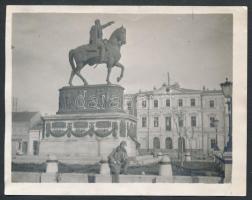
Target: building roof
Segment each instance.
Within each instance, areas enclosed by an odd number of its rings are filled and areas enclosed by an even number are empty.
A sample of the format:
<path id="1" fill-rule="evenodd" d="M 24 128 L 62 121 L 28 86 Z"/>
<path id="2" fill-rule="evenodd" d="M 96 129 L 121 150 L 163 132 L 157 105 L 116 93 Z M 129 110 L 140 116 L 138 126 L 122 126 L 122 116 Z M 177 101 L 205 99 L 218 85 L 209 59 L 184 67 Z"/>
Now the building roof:
<path id="1" fill-rule="evenodd" d="M 12 121 L 15 122 L 29 122 L 35 115 L 39 113 L 40 112 L 12 112 Z"/>
<path id="2" fill-rule="evenodd" d="M 34 130 L 41 130 L 43 127 L 43 123 L 44 122 L 40 121 L 38 123 L 34 125 L 31 129 Z"/>
<path id="3" fill-rule="evenodd" d="M 215 90 L 217 89 L 210 90 L 206 89 L 208 90 L 204 90 L 201 92 L 205 94 L 214 93 L 219 93 L 223 94 L 222 90 Z"/>
<path id="4" fill-rule="evenodd" d="M 200 94 L 205 95 L 210 94 L 214 94 L 218 93 L 222 94 L 222 92 L 223 91 L 214 89 L 212 90 L 205 89 L 201 90 L 191 89 L 181 88 L 178 83 L 177 83 L 170 85 L 164 84 L 159 88 L 154 88 L 153 90 L 147 91 L 140 91 L 137 93 L 135 94 L 137 95 L 141 94 L 142 95 L 155 95 L 167 93 L 167 91 L 171 91 L 174 95 L 174 93 L 179 94 L 179 93 L 184 94 Z M 132 95 L 131 93 L 129 96 Z"/>

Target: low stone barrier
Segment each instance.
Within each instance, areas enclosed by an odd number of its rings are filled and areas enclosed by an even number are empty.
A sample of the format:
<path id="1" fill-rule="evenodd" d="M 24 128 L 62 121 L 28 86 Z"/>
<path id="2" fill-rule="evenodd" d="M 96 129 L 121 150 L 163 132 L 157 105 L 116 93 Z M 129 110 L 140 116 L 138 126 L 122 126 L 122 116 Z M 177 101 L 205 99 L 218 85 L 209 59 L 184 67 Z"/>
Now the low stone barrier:
<path id="1" fill-rule="evenodd" d="M 208 177 L 204 176 L 199 176 L 198 178 L 198 182 L 201 183 L 207 183 L 211 184 L 216 183 L 222 183 L 222 177 L 212 177 L 206 176 Z"/>
<path id="2" fill-rule="evenodd" d="M 110 173 L 110 168 L 108 162 L 108 160 L 107 159 L 103 157 L 100 162 L 100 174 L 105 175 L 109 175 Z"/>
<path id="3" fill-rule="evenodd" d="M 42 173 L 41 176 L 41 182 L 48 183 L 55 183 L 59 182 L 58 178 L 59 180 L 59 175 L 56 173 L 49 172 L 47 173 Z"/>
<path id="4" fill-rule="evenodd" d="M 63 174 L 59 174 L 59 182 L 66 183 L 86 183 L 90 182 L 88 180 L 88 174 L 76 173 L 61 173 Z"/>
<path id="5" fill-rule="evenodd" d="M 12 156 L 12 162 L 17 163 L 29 163 L 40 164 L 44 163 L 47 158 L 46 156 L 34 156 L 26 155 L 18 156 L 14 155 L 16 156 Z"/>
<path id="6" fill-rule="evenodd" d="M 110 175 L 110 171 L 107 160 L 103 158 L 100 163 L 101 163 L 100 170 L 100 174 L 95 174 L 73 173 L 58 173 L 58 161 L 55 155 L 50 155 L 47 160 L 46 165 L 46 173 L 15 172 L 12 173 L 12 178 L 13 182 L 53 182 L 76 183 L 223 183 L 222 177 L 204 176 L 173 176 L 172 168 L 171 163 L 170 157 L 167 155 L 156 156 L 159 162 L 159 176 L 155 175 L 145 175 L 144 171 L 141 175 L 122 175 L 116 176 Z M 145 158 L 142 160 L 146 160 L 146 156 Z"/>
<path id="7" fill-rule="evenodd" d="M 192 183 L 192 177 L 190 176 L 173 176 L 173 182 L 176 183 Z"/>
<path id="8" fill-rule="evenodd" d="M 155 183 L 156 181 L 156 176 L 152 175 L 119 175 L 119 183 Z"/>
<path id="9" fill-rule="evenodd" d="M 131 163 L 130 164 L 134 166 L 135 165 L 142 165 L 151 164 L 158 163 L 160 161 L 160 157 L 153 157 L 153 155 L 146 155 L 144 156 L 137 156 L 135 160 L 135 162 Z"/>
<path id="10" fill-rule="evenodd" d="M 174 183 L 173 177 L 167 176 L 157 176 L 155 182 L 156 183 Z"/>
<path id="11" fill-rule="evenodd" d="M 112 176 L 110 175 L 101 175 L 97 174 L 99 175 L 96 174 L 95 177 L 95 183 L 112 183 Z"/>
<path id="12" fill-rule="evenodd" d="M 168 177 L 164 176 L 146 175 L 119 175 L 119 183 L 207 183 L 205 184 L 221 183 L 221 177 L 203 176 L 173 176 L 172 179 L 168 176 Z M 112 176 L 110 175 L 91 174 L 73 173 L 61 173 L 60 175 L 59 173 L 57 178 L 59 183 L 112 183 Z M 45 179 L 43 179 L 44 174 L 39 173 L 23 172 L 12 172 L 12 182 L 16 182 L 16 183 L 20 182 L 25 183 L 35 183 L 44 182 Z M 45 182 L 49 182 L 47 178 Z"/>
<path id="13" fill-rule="evenodd" d="M 19 183 L 17 182 L 26 183 L 34 183 L 41 182 L 41 173 L 33 172 L 12 172 L 11 176 L 12 178 L 12 182 Z"/>

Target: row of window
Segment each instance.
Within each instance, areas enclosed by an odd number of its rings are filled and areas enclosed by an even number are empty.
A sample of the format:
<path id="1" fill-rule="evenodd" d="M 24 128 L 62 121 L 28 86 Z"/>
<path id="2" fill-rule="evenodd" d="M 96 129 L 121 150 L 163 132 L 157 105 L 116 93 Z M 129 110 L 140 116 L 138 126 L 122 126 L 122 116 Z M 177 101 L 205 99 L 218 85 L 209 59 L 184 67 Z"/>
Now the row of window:
<path id="1" fill-rule="evenodd" d="M 165 130 L 167 131 L 171 131 L 172 123 L 172 119 L 169 115 L 168 117 L 165 117 Z M 197 123 L 196 116 L 191 116 L 191 127 L 196 127 L 197 125 Z M 210 127 L 214 127 L 217 128 L 215 123 L 214 122 L 216 121 L 215 117 L 211 117 L 209 118 L 210 122 Z M 155 116 L 153 122 L 153 126 L 155 127 L 159 127 L 159 117 Z M 142 126 L 143 128 L 147 127 L 147 117 L 142 117 Z M 179 119 L 178 121 L 178 125 L 179 127 L 183 127 L 184 125 L 184 121 L 183 119 Z"/>
<path id="2" fill-rule="evenodd" d="M 196 105 L 196 101 L 193 97 L 193 99 L 190 99 L 190 103 L 191 107 L 197 106 Z M 157 99 L 153 101 L 153 104 L 154 108 L 158 108 L 158 105 L 159 103 Z M 178 99 L 178 105 L 179 107 L 183 107 L 183 99 Z M 210 108 L 214 108 L 214 100 L 210 100 L 209 103 Z M 146 108 L 147 105 L 146 100 L 143 100 L 142 103 L 142 108 Z M 170 107 L 170 99 L 166 99 L 166 107 Z"/>
<path id="3" fill-rule="evenodd" d="M 185 139 L 182 137 L 181 136 L 178 140 L 178 149 L 181 151 L 185 151 Z M 173 142 L 171 138 L 169 137 L 168 136 L 165 140 L 165 148 L 168 149 L 173 149 Z M 156 149 L 160 149 L 160 139 L 157 137 L 156 136 L 153 140 L 153 148 Z M 216 139 L 211 139 L 211 143 L 210 144 L 212 149 L 216 148 L 216 146 L 218 146 Z"/>
<path id="4" fill-rule="evenodd" d="M 191 107 L 197 106 L 196 105 L 196 101 L 195 99 L 191 99 L 190 102 Z M 127 104 L 127 108 L 129 111 L 132 110 L 132 105 L 130 101 L 128 101 Z M 214 102 L 214 100 L 210 100 L 209 103 L 210 108 L 214 108 L 215 107 Z M 178 101 L 178 105 L 179 107 L 183 107 L 183 99 L 179 99 Z M 142 103 L 142 108 L 146 108 L 147 105 L 146 100 L 143 100 Z M 170 107 L 170 99 L 166 99 L 166 107 Z M 158 108 L 158 100 L 154 100 L 154 108 Z"/>
<path id="5" fill-rule="evenodd" d="M 185 139 L 183 137 L 179 137 L 178 140 L 178 150 L 181 152 L 185 152 L 186 148 L 185 143 Z M 171 138 L 169 137 L 168 136 L 165 140 L 165 148 L 168 149 L 173 149 L 173 142 Z M 156 149 L 160 149 L 160 139 L 157 137 L 156 136 L 153 140 L 153 148 Z"/>
<path id="6" fill-rule="evenodd" d="M 171 138 L 169 137 L 165 139 L 165 148 L 168 149 L 173 149 L 173 143 Z M 160 149 L 160 139 L 156 137 L 153 139 L 153 148 L 156 149 Z"/>
<path id="7" fill-rule="evenodd" d="M 28 142 L 26 141 L 19 141 L 17 146 L 16 151 L 17 151 L 16 154 L 27 154 L 28 152 Z M 33 155 L 38 155 L 39 153 L 39 141 L 34 140 L 32 144 L 33 144 Z"/>
<path id="8" fill-rule="evenodd" d="M 166 131 L 171 131 L 172 123 L 172 119 L 169 115 L 168 117 L 165 117 L 165 127 Z M 191 116 L 191 127 L 196 127 L 197 125 L 196 120 L 196 116 Z M 153 126 L 155 127 L 159 127 L 159 117 L 154 117 L 153 124 L 154 122 Z M 142 117 L 142 128 L 147 127 L 147 117 Z M 184 126 L 184 122 L 183 119 L 179 119 L 178 121 L 178 125 L 179 127 L 183 127 Z"/>

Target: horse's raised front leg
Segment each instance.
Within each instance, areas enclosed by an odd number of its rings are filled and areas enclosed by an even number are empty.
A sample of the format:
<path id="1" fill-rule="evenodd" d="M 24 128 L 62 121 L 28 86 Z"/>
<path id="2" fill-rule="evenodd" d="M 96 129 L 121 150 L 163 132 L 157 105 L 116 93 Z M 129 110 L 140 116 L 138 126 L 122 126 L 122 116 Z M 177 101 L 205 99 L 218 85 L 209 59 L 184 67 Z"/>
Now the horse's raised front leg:
<path id="1" fill-rule="evenodd" d="M 117 82 L 118 82 L 123 78 L 124 70 L 124 66 L 120 63 L 118 62 L 114 65 L 120 68 L 121 69 L 121 73 L 119 77 L 117 77 Z"/>

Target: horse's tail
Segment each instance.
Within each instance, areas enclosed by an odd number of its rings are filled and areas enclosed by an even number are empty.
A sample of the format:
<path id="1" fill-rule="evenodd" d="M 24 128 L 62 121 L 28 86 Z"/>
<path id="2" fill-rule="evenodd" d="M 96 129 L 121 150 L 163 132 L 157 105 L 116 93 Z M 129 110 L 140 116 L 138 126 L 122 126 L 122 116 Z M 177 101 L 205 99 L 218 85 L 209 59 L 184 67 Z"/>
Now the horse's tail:
<path id="1" fill-rule="evenodd" d="M 75 73 L 76 69 L 74 62 L 74 53 L 73 52 L 74 50 L 73 49 L 69 51 L 69 62 L 71 66 L 73 71 L 74 71 Z"/>

